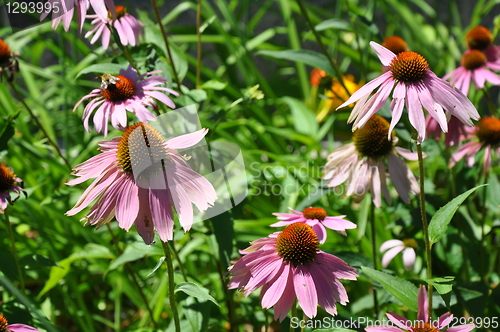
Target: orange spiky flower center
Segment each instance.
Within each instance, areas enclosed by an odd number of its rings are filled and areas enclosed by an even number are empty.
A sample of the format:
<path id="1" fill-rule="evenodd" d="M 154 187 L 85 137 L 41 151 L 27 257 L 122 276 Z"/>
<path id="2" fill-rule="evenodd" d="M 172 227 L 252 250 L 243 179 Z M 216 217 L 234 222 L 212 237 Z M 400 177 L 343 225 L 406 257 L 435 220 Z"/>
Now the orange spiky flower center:
<path id="1" fill-rule="evenodd" d="M 429 67 L 427 60 L 424 57 L 417 53 L 412 51 L 406 51 L 398 54 L 396 56 L 391 62 L 389 66 L 389 70 L 390 70 L 394 79 L 407 83 L 416 82 L 421 81 L 425 76 L 426 72 Z"/>
<path id="2" fill-rule="evenodd" d="M 117 157 L 124 172 L 131 174 L 134 170 L 141 172 L 152 165 L 162 161 L 168 157 L 168 153 L 165 147 L 165 140 L 159 131 L 150 125 L 143 123 L 137 123 L 128 127 L 120 139 L 117 151 Z"/>
<path id="3" fill-rule="evenodd" d="M 465 68 L 469 70 L 473 70 L 481 67 L 485 64 L 487 60 L 485 54 L 482 52 L 478 50 L 470 50 L 464 54 L 461 60 L 461 65 Z"/>
<path id="4" fill-rule="evenodd" d="M 12 56 L 12 52 L 9 46 L 5 43 L 3 39 L 0 39 L 0 65 L 5 63 L 9 61 Z"/>
<path id="5" fill-rule="evenodd" d="M 411 331 L 414 332 L 439 332 L 439 329 L 427 323 L 425 323 L 420 321 L 416 323 L 414 327 L 411 328 Z"/>
<path id="6" fill-rule="evenodd" d="M 127 12 L 126 7 L 125 7 L 121 5 L 116 5 L 118 6 L 115 6 L 116 15 L 117 17 L 115 18 L 119 19 L 124 16 Z M 111 20 L 112 16 L 112 15 L 110 11 L 108 9 L 108 16 Z"/>
<path id="7" fill-rule="evenodd" d="M 482 26 L 476 26 L 469 31 L 466 36 L 466 42 L 469 49 L 483 50 L 487 48 L 493 44 L 493 36 L 491 32 L 486 28 Z"/>
<path id="8" fill-rule="evenodd" d="M 2 315 L 0 313 L 0 332 L 6 332 L 7 330 L 8 322 L 6 318 Z"/>
<path id="9" fill-rule="evenodd" d="M 319 246 L 319 242 L 317 236 L 312 227 L 304 223 L 298 222 L 286 227 L 278 236 L 276 242 L 277 253 L 285 260 L 296 266 L 306 264 L 315 260 Z"/>
<path id="10" fill-rule="evenodd" d="M 5 192 L 9 190 L 15 183 L 16 176 L 14 172 L 11 169 L 4 165 L 0 165 L 0 192 Z"/>
<path id="11" fill-rule="evenodd" d="M 386 38 L 385 38 L 382 44 L 382 46 L 383 46 L 391 51 L 397 55 L 398 54 L 409 50 L 406 42 L 405 41 L 405 40 L 400 37 L 396 36 L 391 36 Z"/>
<path id="12" fill-rule="evenodd" d="M 477 130 L 476 134 L 480 141 L 486 144 L 493 145 L 500 145 L 500 119 L 492 117 L 483 117 L 476 125 Z"/>
<path id="13" fill-rule="evenodd" d="M 391 139 L 388 141 L 388 133 L 390 125 L 389 122 L 379 115 L 374 114 L 363 127 L 354 131 L 353 140 L 357 151 L 363 156 L 376 159 L 387 155 L 393 148 L 393 140 L 395 136 L 394 130 L 391 134 Z"/>
<path id="14" fill-rule="evenodd" d="M 303 214 L 306 219 L 323 221 L 326 217 L 326 215 L 327 215 L 325 210 L 321 208 L 312 207 L 308 207 L 303 210 Z"/>
<path id="15" fill-rule="evenodd" d="M 108 101 L 115 102 L 122 101 L 132 97 L 135 93 L 135 83 L 129 78 L 125 76 L 121 75 L 112 76 L 108 74 L 102 75 L 104 76 L 108 75 L 114 80 L 110 81 L 113 83 L 108 83 L 106 87 L 101 89 L 103 97 Z"/>

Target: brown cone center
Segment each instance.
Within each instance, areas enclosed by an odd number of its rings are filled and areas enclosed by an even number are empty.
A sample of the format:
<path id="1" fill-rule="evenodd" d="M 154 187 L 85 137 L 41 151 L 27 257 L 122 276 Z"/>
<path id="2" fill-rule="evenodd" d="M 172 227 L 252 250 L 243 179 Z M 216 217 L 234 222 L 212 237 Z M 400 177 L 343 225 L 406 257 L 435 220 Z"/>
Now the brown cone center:
<path id="1" fill-rule="evenodd" d="M 326 212 L 324 209 L 320 208 L 312 207 L 308 207 L 303 210 L 303 214 L 306 219 L 323 221 L 326 217 Z"/>
<path id="2" fill-rule="evenodd" d="M 431 325 L 427 323 L 419 322 L 417 322 L 415 327 L 411 328 L 411 331 L 414 332 L 439 332 L 439 330 Z"/>
<path id="3" fill-rule="evenodd" d="M 14 185 L 16 176 L 13 171 L 6 166 L 4 165 L 0 165 L 0 192 L 5 192 L 7 191 Z"/>
<path id="4" fill-rule="evenodd" d="M 478 50 L 470 50 L 464 54 L 461 60 L 461 65 L 465 68 L 469 70 L 473 70 L 482 67 L 486 62 L 486 57 L 484 53 Z"/>
<path id="5" fill-rule="evenodd" d="M 308 263 L 314 261 L 317 255 L 319 244 L 317 236 L 313 229 L 305 223 L 297 222 L 286 227 L 278 236 L 276 243 L 277 252 L 284 260 L 291 263 L 295 266 L 307 264 Z"/>
<path id="6" fill-rule="evenodd" d="M 406 51 L 398 54 L 390 63 L 389 68 L 391 72 L 394 79 L 407 83 L 416 82 L 421 81 L 425 76 L 426 72 L 429 67 L 426 59 L 418 53 L 410 51 Z"/>
<path id="7" fill-rule="evenodd" d="M 500 119 L 492 117 L 483 117 L 476 125 L 477 130 L 476 134 L 480 141 L 486 144 L 493 145 L 500 145 Z"/>
<path id="8" fill-rule="evenodd" d="M 116 78 L 115 83 L 108 83 L 106 88 L 101 89 L 103 97 L 108 101 L 112 102 L 116 102 L 125 100 L 132 97 L 135 93 L 135 83 L 130 79 L 122 75 L 117 75 L 112 78 Z"/>
<path id="9" fill-rule="evenodd" d="M 469 31 L 466 36 L 466 42 L 469 49 L 483 50 L 487 48 L 492 45 L 493 41 L 493 36 L 491 32 L 486 28 L 482 26 L 476 26 Z"/>
<path id="10" fill-rule="evenodd" d="M 397 55 L 398 54 L 409 50 L 406 42 L 405 41 L 405 40 L 400 37 L 396 36 L 391 36 L 386 38 L 385 38 L 382 44 L 382 46 L 383 46 L 391 51 Z"/>
<path id="11" fill-rule="evenodd" d="M 6 332 L 7 330 L 8 322 L 4 316 L 0 314 L 0 332 Z"/>
<path id="12" fill-rule="evenodd" d="M 12 53 L 10 47 L 2 40 L 4 39 L 0 39 L 0 65 L 4 64 L 8 62 L 12 55 Z"/>
<path id="13" fill-rule="evenodd" d="M 391 140 L 388 140 L 388 133 L 390 125 L 389 122 L 379 115 L 374 114 L 363 127 L 354 131 L 353 138 L 354 143 L 357 150 L 362 156 L 364 156 L 375 159 L 385 156 L 393 150 L 393 140 L 395 136 L 394 130 L 391 134 Z"/>

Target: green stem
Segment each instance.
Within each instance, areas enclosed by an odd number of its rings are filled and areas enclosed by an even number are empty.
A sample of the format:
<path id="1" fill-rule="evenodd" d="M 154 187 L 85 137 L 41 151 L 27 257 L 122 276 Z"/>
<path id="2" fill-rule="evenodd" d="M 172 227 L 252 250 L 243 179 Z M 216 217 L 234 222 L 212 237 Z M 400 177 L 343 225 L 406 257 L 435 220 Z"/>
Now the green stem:
<path id="1" fill-rule="evenodd" d="M 420 209 L 421 213 L 422 223 L 424 234 L 424 238 L 426 250 L 427 270 L 427 279 L 432 279 L 432 269 L 431 246 L 428 230 L 428 224 L 425 205 L 425 195 L 424 178 L 424 174 L 423 155 L 421 145 L 417 144 L 418 161 L 419 169 L 420 196 Z M 428 286 L 428 316 L 432 318 L 432 293 L 433 289 L 431 283 Z"/>
<path id="2" fill-rule="evenodd" d="M 201 33 L 200 29 L 201 23 L 202 0 L 198 0 L 197 13 L 196 23 L 197 27 L 197 57 L 196 82 L 196 86 L 199 90 L 201 78 L 201 70 L 202 52 L 202 48 Z"/>
<path id="3" fill-rule="evenodd" d="M 374 204 L 370 204 L 370 221 L 371 225 L 372 249 L 373 269 L 377 270 L 377 256 L 376 235 L 375 214 L 375 208 Z M 375 319 L 378 315 L 379 309 L 378 305 L 377 292 L 374 286 L 373 288 L 374 314 Z"/>
<path id="4" fill-rule="evenodd" d="M 151 0 L 151 1 L 156 18 L 162 34 L 166 48 L 170 61 L 172 68 L 175 80 L 178 87 L 178 93 L 183 94 L 181 87 L 180 81 L 176 70 L 175 67 L 167 35 L 161 20 L 161 18 L 156 1 L 157 0 Z"/>
<path id="5" fill-rule="evenodd" d="M 118 46 L 127 60 L 134 69 L 139 73 L 139 71 L 135 63 L 128 50 L 127 46 L 126 46 L 122 44 L 120 39 L 118 33 L 111 24 L 107 24 L 107 26 L 110 31 L 111 35 L 112 35 L 115 42 Z"/>
<path id="6" fill-rule="evenodd" d="M 6 222 L 10 240 L 12 248 L 12 252 L 15 260 L 21 289 L 24 294 L 25 292 L 24 280 L 23 278 L 21 266 L 19 262 L 19 258 L 15 244 L 14 234 L 12 228 L 8 214 L 8 209 L 4 209 L 4 214 Z"/>
<path id="7" fill-rule="evenodd" d="M 480 259 L 481 277 L 482 281 L 488 286 L 487 277 L 487 272 L 485 266 L 484 258 L 485 234 L 485 223 L 487 215 L 486 202 L 488 186 L 485 186 L 484 189 L 482 200 L 480 208 L 483 212 L 483 216 L 480 222 L 481 232 L 480 249 L 479 247 L 480 253 Z M 484 177 L 484 183 L 487 184 L 490 172 L 486 171 Z"/>
<path id="8" fill-rule="evenodd" d="M 169 300 L 172 312 L 174 318 L 175 330 L 176 332 L 180 332 L 180 321 L 179 316 L 176 305 L 175 293 L 174 284 L 174 272 L 173 268 L 171 251 L 168 243 L 161 241 L 162 245 L 165 255 L 165 261 L 167 266 L 168 280 L 169 296 Z"/>
<path id="9" fill-rule="evenodd" d="M 50 137 L 47 132 L 42 125 L 40 121 L 35 115 L 31 109 L 26 103 L 23 97 L 12 82 L 9 82 L 9 84 L 17 98 L 23 105 L 30 114 L 31 118 L 35 121 L 37 125 L 47 139 L 50 144 L 52 145 L 58 154 L 62 159 L 67 167 L 71 170 L 72 170 L 72 168 L 70 164 L 66 158 L 63 155 L 59 148 L 56 144 Z"/>
<path id="10" fill-rule="evenodd" d="M 296 0 L 299 6 L 302 14 L 306 20 L 316 39 L 321 48 L 322 51 L 330 63 L 336 74 L 337 78 L 339 82 L 346 92 L 348 96 L 352 96 L 344 83 L 340 69 L 337 64 L 329 55 L 327 50 L 313 24 L 309 16 L 306 8 L 301 0 Z"/>

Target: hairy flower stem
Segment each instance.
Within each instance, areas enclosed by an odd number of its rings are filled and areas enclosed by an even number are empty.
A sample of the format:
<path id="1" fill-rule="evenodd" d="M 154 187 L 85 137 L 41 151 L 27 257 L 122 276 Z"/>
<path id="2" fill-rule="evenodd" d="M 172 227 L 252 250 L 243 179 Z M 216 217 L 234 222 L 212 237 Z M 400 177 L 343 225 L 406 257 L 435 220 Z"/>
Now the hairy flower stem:
<path id="1" fill-rule="evenodd" d="M 196 86 L 199 90 L 201 78 L 201 70 L 202 52 L 202 48 L 201 33 L 200 29 L 201 25 L 202 0 L 198 0 L 197 11 L 196 25 L 197 29 L 197 57 L 196 82 Z"/>
<path id="2" fill-rule="evenodd" d="M 180 322 L 179 315 L 177 309 L 177 305 L 175 297 L 174 280 L 174 271 L 172 261 L 172 256 L 170 248 L 168 243 L 161 241 L 162 245 L 165 255 L 165 260 L 167 267 L 168 278 L 169 298 L 170 305 L 174 319 L 175 329 L 176 332 L 181 332 L 180 326 Z"/>
<path id="3" fill-rule="evenodd" d="M 425 204 L 424 170 L 423 159 L 423 155 L 422 151 L 421 144 L 417 144 L 418 161 L 419 169 L 420 196 L 420 209 L 421 213 L 422 223 L 424 234 L 424 238 L 426 250 L 427 272 L 427 279 L 432 279 L 432 269 L 431 246 L 428 230 L 428 225 Z M 432 318 L 432 294 L 433 288 L 431 284 L 428 284 L 428 316 Z"/>
<path id="4" fill-rule="evenodd" d="M 31 118 L 35 121 L 38 127 L 43 133 L 44 135 L 47 139 L 49 143 L 53 146 L 57 153 L 62 159 L 67 167 L 71 170 L 73 169 L 72 168 L 70 164 L 66 158 L 63 155 L 59 148 L 56 144 L 50 137 L 47 132 L 44 128 L 39 120 L 35 115 L 31 109 L 26 103 L 23 97 L 12 82 L 9 82 L 10 86 L 12 89 L 15 95 L 18 99 L 23 105 L 30 114 Z"/>
<path id="5" fill-rule="evenodd" d="M 376 271 L 377 269 L 377 254 L 376 237 L 375 216 L 375 208 L 374 204 L 370 204 L 370 216 L 372 243 L 372 251 L 373 267 Z M 374 286 L 373 288 L 374 314 L 375 319 L 378 315 L 379 311 L 377 295 L 377 292 Z"/>
<path id="6" fill-rule="evenodd" d="M 183 94 L 181 87 L 180 81 L 176 70 L 175 67 L 167 36 L 165 29 L 162 23 L 161 18 L 156 1 L 157 0 L 151 0 L 151 1 L 156 18 L 162 34 L 170 62 L 176 83 L 178 87 L 179 94 Z"/>
<path id="7" fill-rule="evenodd" d="M 19 258 L 15 244 L 15 241 L 13 232 L 12 228 L 8 214 L 8 209 L 4 209 L 4 214 L 6 222 L 10 240 L 12 248 L 12 252 L 16 263 L 17 270 L 20 286 L 23 293 L 25 293 L 24 279 L 23 279 L 21 266 L 19 262 Z"/>
<path id="8" fill-rule="evenodd" d="M 481 280 L 488 286 L 487 270 L 486 272 L 485 261 L 485 223 L 487 215 L 487 210 L 486 205 L 488 186 L 485 186 L 480 207 L 483 212 L 483 215 L 480 222 L 481 231 L 481 235 L 479 251 L 480 257 L 480 264 Z M 489 174 L 487 170 L 484 175 L 484 184 L 488 184 Z"/>
<path id="9" fill-rule="evenodd" d="M 337 64 L 330 56 L 317 31 L 309 16 L 306 8 L 302 1 L 303 0 L 296 0 L 299 6 L 302 14 L 306 20 L 318 43 L 322 51 L 328 60 L 334 71 L 337 77 L 338 81 L 344 89 L 349 97 L 352 96 L 344 83 L 340 69 Z"/>

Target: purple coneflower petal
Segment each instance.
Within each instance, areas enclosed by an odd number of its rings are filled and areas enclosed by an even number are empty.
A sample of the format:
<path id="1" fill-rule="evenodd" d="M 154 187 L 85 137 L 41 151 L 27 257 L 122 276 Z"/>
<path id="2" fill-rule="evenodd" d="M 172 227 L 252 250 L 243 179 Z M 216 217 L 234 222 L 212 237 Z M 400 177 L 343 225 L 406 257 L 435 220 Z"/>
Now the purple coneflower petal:
<path id="1" fill-rule="evenodd" d="M 390 249 L 383 255 L 382 260 L 382 265 L 385 269 L 386 268 L 395 256 L 404 249 L 404 246 L 397 246 Z"/>
<path id="2" fill-rule="evenodd" d="M 416 256 L 415 250 L 412 248 L 405 248 L 403 251 L 403 261 L 404 265 L 407 270 L 411 270 L 412 269 L 415 262 Z"/>

